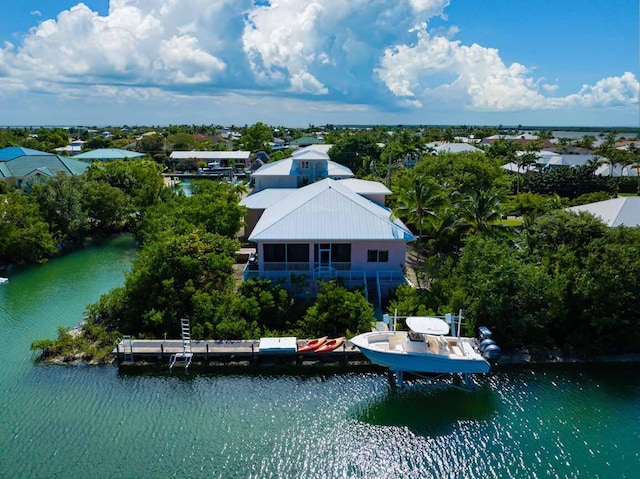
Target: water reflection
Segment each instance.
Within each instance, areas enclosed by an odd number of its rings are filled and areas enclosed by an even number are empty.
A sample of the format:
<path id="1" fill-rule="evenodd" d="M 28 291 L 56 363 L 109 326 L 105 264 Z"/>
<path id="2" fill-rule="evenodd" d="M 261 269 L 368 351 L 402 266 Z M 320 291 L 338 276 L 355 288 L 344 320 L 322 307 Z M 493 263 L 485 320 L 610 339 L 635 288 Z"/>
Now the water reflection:
<path id="1" fill-rule="evenodd" d="M 449 385 L 427 385 L 425 386 L 415 386 L 402 390 L 391 390 L 382 397 L 373 400 L 360 407 L 354 415 L 357 420 L 373 425 L 386 426 L 406 427 L 416 435 L 427 436 L 436 436 L 449 434 L 460 421 L 487 421 L 492 418 L 496 410 L 497 397 L 489 386 L 483 386 L 473 391 L 465 391 L 454 388 Z"/>

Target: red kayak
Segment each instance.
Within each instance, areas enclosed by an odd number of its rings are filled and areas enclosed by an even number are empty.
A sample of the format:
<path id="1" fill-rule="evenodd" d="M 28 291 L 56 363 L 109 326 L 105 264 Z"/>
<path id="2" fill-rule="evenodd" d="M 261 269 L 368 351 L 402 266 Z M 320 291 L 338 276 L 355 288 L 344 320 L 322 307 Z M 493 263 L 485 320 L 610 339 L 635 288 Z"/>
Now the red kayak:
<path id="1" fill-rule="evenodd" d="M 341 337 L 328 340 L 322 345 L 315 350 L 316 353 L 321 353 L 328 352 L 334 350 L 344 343 L 346 337 Z"/>
<path id="2" fill-rule="evenodd" d="M 310 352 L 315 350 L 326 342 L 328 338 L 327 336 L 319 338 L 318 338 L 311 340 L 308 341 L 304 344 L 298 348 L 298 352 Z"/>

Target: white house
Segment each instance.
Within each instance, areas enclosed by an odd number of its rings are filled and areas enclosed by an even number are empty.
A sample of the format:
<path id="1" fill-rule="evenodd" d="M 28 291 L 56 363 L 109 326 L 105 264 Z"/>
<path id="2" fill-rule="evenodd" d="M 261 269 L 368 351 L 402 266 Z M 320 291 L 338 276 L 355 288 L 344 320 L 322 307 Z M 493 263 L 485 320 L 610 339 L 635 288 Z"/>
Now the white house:
<path id="1" fill-rule="evenodd" d="M 285 193 L 283 189 L 273 197 L 265 190 L 262 205 L 265 209 L 249 236 L 249 240 L 257 244 L 257 263 L 252 271 L 249 266 L 245 270 L 245 279 L 257 277 L 290 282 L 292 274 L 306 282 L 312 287 L 316 280 L 341 278 L 351 286 L 364 286 L 370 300 L 385 295 L 389 288 L 405 282 L 404 269 L 407 242 L 414 240 L 414 236 L 400 220 L 393 218 L 391 210 L 368 197 L 366 191 L 375 199 L 383 199 L 388 189 L 361 181 L 339 181 L 328 178 Z M 253 201 L 253 206 L 259 206 L 259 193 L 251 200 L 245 198 L 244 202 Z"/>
<path id="2" fill-rule="evenodd" d="M 629 227 L 640 227 L 640 197 L 636 196 L 634 197 L 620 197 L 608 200 L 567 208 L 568 211 L 579 212 L 587 212 L 599 218 L 609 227 L 614 227 L 623 225 Z"/>
<path id="3" fill-rule="evenodd" d="M 181 160 L 195 160 L 210 163 L 216 163 L 224 167 L 233 167 L 246 168 L 250 166 L 250 151 L 195 151 L 173 151 L 170 156 L 171 159 L 180 161 Z"/>
<path id="4" fill-rule="evenodd" d="M 246 207 L 247 211 L 245 215 L 245 236 L 250 237 L 255 227 L 265 210 L 286 197 L 297 191 L 297 188 L 271 188 L 257 192 L 254 192 L 241 200 L 240 204 Z M 386 197 L 393 193 L 384 185 L 378 182 L 350 178 L 340 180 L 340 186 L 345 187 L 381 206 L 385 206 Z"/>
<path id="5" fill-rule="evenodd" d="M 347 167 L 330 160 L 327 152 L 331 145 L 312 145 L 312 146 L 298 150 L 289 158 L 265 164 L 251 175 L 254 185 L 254 191 L 258 192 L 270 188 L 297 188 L 325 178 L 339 179 L 352 178 L 355 174 Z"/>

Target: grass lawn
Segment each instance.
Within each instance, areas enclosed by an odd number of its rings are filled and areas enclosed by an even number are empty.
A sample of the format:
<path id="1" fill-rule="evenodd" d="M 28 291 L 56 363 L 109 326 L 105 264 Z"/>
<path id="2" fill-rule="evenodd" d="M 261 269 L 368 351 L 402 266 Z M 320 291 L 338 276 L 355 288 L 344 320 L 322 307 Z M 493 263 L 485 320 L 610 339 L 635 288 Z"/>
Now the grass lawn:
<path id="1" fill-rule="evenodd" d="M 505 219 L 501 220 L 501 223 L 508 226 L 514 227 L 518 227 L 522 226 L 523 222 L 523 218 L 508 218 L 510 219 Z"/>

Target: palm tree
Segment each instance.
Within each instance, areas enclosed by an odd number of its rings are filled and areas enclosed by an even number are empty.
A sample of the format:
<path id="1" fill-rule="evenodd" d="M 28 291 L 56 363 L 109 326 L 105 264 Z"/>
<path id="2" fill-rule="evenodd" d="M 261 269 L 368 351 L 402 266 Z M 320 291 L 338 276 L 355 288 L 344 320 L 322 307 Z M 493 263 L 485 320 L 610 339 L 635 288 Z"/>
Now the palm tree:
<path id="1" fill-rule="evenodd" d="M 501 218 L 500 212 L 501 208 L 500 196 L 496 192 L 489 190 L 485 190 L 477 192 L 462 199 L 459 212 L 462 219 L 465 223 L 469 233 L 473 233 L 495 237 L 500 236 L 510 236 L 512 229 L 500 222 Z"/>
<path id="2" fill-rule="evenodd" d="M 433 241 L 433 247 L 441 255 L 451 251 L 455 251 L 459 248 L 466 226 L 458 214 L 457 210 L 449 206 L 445 206 L 437 211 L 435 215 L 429 219 L 429 230 L 428 235 L 429 239 Z"/>
<path id="3" fill-rule="evenodd" d="M 406 221 L 418 229 L 418 256 L 417 260 L 419 263 L 420 257 L 420 243 L 422 239 L 425 222 L 427 218 L 435 216 L 438 209 L 443 205 L 445 200 L 442 190 L 438 184 L 431 180 L 423 176 L 415 176 L 413 179 L 400 186 L 397 192 L 398 196 L 398 205 L 394 212 L 396 216 Z"/>
<path id="4" fill-rule="evenodd" d="M 538 157 L 538 153 L 540 150 L 540 144 L 537 142 L 533 142 L 526 145 L 524 151 L 519 155 L 514 155 L 514 161 L 516 164 L 518 169 L 517 184 L 517 194 L 521 193 L 520 192 L 520 170 L 524 173 L 526 172 L 528 166 L 531 166 L 537 163 Z"/>

